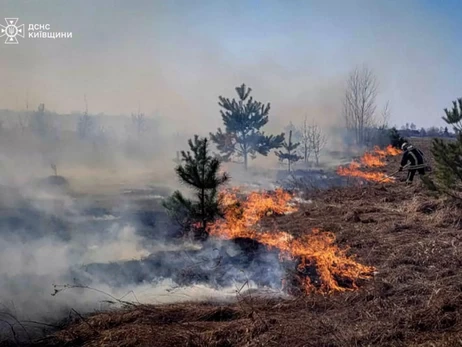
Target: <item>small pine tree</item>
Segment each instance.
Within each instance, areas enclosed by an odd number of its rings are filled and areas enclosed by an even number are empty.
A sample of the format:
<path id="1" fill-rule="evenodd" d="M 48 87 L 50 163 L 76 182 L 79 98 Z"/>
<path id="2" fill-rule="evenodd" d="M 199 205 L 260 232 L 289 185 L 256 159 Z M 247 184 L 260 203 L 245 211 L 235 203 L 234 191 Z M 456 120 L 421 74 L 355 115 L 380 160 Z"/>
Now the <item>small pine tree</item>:
<path id="1" fill-rule="evenodd" d="M 291 164 L 298 161 L 303 158 L 296 153 L 296 150 L 300 143 L 293 143 L 292 140 L 292 130 L 290 130 L 289 133 L 289 137 L 288 141 L 284 141 L 282 145 L 286 152 L 278 151 L 275 153 L 281 162 L 285 160 L 287 160 L 288 164 L 288 171 L 291 172 Z"/>
<path id="2" fill-rule="evenodd" d="M 220 111 L 225 128 L 224 132 L 219 128 L 216 134 L 210 133 L 211 138 L 220 153 L 223 160 L 230 160 L 232 156 L 242 157 L 244 161 L 244 168 L 248 169 L 248 158 L 254 159 L 257 153 L 266 156 L 272 149 L 276 149 L 281 147 L 284 140 L 283 134 L 277 135 L 265 135 L 261 128 L 267 124 L 270 107 L 269 103 L 265 105 L 249 96 L 252 89 L 243 85 L 235 88 L 239 98 L 239 100 L 225 98 L 221 96 L 219 98 L 219 106 L 224 109 Z"/>
<path id="3" fill-rule="evenodd" d="M 165 200 L 163 204 L 173 218 L 186 230 L 192 230 L 196 239 L 203 240 L 207 238 L 207 227 L 209 223 L 222 214 L 219 207 L 218 188 L 227 182 L 229 178 L 227 174 L 219 174 L 220 164 L 220 160 L 209 155 L 208 142 L 207 138 L 199 138 L 196 134 L 193 139 L 188 141 L 190 151 L 181 151 L 181 163 L 174 169 L 183 184 L 184 183 L 195 191 L 196 201 L 188 199 L 179 191 L 175 191 L 172 196 Z"/>
<path id="4" fill-rule="evenodd" d="M 458 133 L 462 132 L 462 98 L 460 98 L 456 101 L 453 101 L 453 106 L 452 110 L 445 109 L 446 116 L 441 118 L 446 122 L 446 123 L 452 125 L 455 132 Z"/>
<path id="5" fill-rule="evenodd" d="M 436 168 L 435 172 L 436 180 L 436 185 L 439 189 L 441 191 L 451 196 L 462 200 L 462 98 L 458 99 L 458 103 L 454 101 L 452 110 L 445 109 L 446 117 L 442 117 L 445 122 L 453 126 L 454 129 L 457 134 L 457 137 L 455 141 L 450 141 L 438 139 L 437 138 L 433 139 L 432 147 L 431 151 L 436 161 Z"/>
<path id="6" fill-rule="evenodd" d="M 400 134 L 396 127 L 394 127 L 389 130 L 389 135 L 390 143 L 393 147 L 398 148 L 400 148 L 402 144 L 406 141 Z"/>

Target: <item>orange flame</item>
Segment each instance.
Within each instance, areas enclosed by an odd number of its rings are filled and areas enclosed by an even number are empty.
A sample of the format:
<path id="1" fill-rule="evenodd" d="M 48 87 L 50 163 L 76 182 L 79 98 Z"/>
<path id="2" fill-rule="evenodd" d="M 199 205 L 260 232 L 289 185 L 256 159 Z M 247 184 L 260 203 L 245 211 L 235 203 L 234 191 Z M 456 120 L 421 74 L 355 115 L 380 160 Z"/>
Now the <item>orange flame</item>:
<path id="1" fill-rule="evenodd" d="M 390 177 L 383 173 L 379 172 L 364 172 L 359 170 L 359 163 L 353 162 L 347 167 L 339 167 L 336 172 L 342 176 L 348 176 L 362 178 L 369 181 L 382 182 L 386 183 L 395 181 L 393 177 Z"/>
<path id="2" fill-rule="evenodd" d="M 381 158 L 373 153 L 366 152 L 360 159 L 361 163 L 365 166 L 374 167 L 381 167 L 385 166 L 385 162 L 383 162 Z"/>
<path id="3" fill-rule="evenodd" d="M 401 150 L 394 147 L 390 145 L 388 145 L 385 149 L 385 151 L 386 155 L 395 156 L 401 154 L 402 152 Z M 378 148 L 377 146 L 374 148 Z"/>
<path id="4" fill-rule="evenodd" d="M 209 226 L 210 234 L 221 238 L 230 239 L 241 237 L 251 238 L 270 247 L 278 248 L 282 259 L 297 259 L 301 261 L 298 269 L 301 273 L 306 264 L 316 264 L 316 270 L 319 276 L 320 285 L 316 285 L 307 277 L 302 280 L 303 290 L 307 293 L 315 291 L 323 293 L 329 293 L 333 291 L 343 291 L 357 289 L 356 280 L 370 278 L 372 272 L 375 268 L 362 265 L 346 255 L 347 250 L 342 250 L 335 245 L 335 236 L 331 233 L 313 229 L 311 233 L 297 238 L 284 231 L 262 231 L 258 223 L 267 213 L 286 214 L 297 210 L 290 202 L 292 196 L 280 189 L 272 193 L 262 193 L 252 192 L 242 202 L 237 198 L 236 191 L 229 191 L 221 192 L 221 200 L 225 213 L 225 218 Z M 348 278 L 352 284 L 350 289 L 340 286 L 338 282 L 338 278 Z"/>
<path id="5" fill-rule="evenodd" d="M 360 158 L 359 162 L 353 161 L 346 167 L 339 166 L 337 170 L 337 174 L 344 176 L 348 176 L 361 178 L 365 179 L 369 181 L 382 182 L 393 182 L 395 178 L 390 177 L 385 174 L 381 172 L 365 172 L 360 170 L 361 167 L 383 167 L 387 164 L 383 161 L 386 156 L 395 156 L 401 153 L 401 151 L 389 145 L 384 149 L 380 149 L 377 145 L 372 152 L 367 152 Z"/>

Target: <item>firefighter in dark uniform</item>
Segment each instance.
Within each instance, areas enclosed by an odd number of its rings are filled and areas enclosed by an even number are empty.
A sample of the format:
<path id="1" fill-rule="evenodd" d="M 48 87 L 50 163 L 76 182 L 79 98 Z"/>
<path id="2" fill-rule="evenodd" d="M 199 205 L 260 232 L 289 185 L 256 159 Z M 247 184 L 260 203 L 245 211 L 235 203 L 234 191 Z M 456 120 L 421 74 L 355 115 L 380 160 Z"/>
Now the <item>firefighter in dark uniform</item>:
<path id="1" fill-rule="evenodd" d="M 425 161 L 423 152 L 409 143 L 405 142 L 401 148 L 404 152 L 400 165 L 399 171 L 402 171 L 405 166 L 408 171 L 406 182 L 408 184 L 412 184 L 416 172 L 418 172 L 420 176 L 424 176 L 426 169 L 427 165 Z"/>

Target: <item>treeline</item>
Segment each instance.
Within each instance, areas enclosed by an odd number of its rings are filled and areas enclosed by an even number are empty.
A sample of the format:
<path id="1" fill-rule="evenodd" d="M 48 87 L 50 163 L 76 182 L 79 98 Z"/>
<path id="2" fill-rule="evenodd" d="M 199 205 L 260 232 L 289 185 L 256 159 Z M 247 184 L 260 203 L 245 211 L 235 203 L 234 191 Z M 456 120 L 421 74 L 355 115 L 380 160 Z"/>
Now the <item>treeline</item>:
<path id="1" fill-rule="evenodd" d="M 417 129 L 417 126 L 413 123 L 407 123 L 401 127 L 398 131 L 402 137 L 433 137 L 454 138 L 457 136 L 455 132 L 450 131 L 448 127 L 435 127 L 423 128 Z"/>
<path id="2" fill-rule="evenodd" d="M 131 118 L 124 115 L 118 115 L 92 114 L 86 109 L 82 113 L 75 112 L 68 114 L 60 114 L 46 109 L 46 104 L 39 104 L 36 110 L 31 110 L 15 111 L 9 110 L 0 110 L 0 132 L 18 132 L 43 138 L 50 137 L 59 137 L 61 133 L 74 133 L 77 138 L 84 140 L 95 140 L 113 137 L 124 138 L 122 137 L 141 138 L 143 135 L 152 134 L 159 128 L 159 117 L 151 116 L 147 116 L 143 113 L 138 111 L 131 114 Z"/>

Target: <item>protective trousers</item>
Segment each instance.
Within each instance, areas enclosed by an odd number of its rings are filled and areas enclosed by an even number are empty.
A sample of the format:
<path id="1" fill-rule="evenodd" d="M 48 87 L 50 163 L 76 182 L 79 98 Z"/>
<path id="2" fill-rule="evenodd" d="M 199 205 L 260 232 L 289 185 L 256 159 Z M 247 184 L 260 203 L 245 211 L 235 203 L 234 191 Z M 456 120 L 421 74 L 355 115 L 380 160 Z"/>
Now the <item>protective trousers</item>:
<path id="1" fill-rule="evenodd" d="M 417 169 L 413 169 L 408 171 L 407 179 L 406 182 L 409 183 L 413 182 L 414 177 L 417 171 L 418 171 L 420 176 L 424 176 L 425 174 L 425 168 L 421 168 Z"/>

